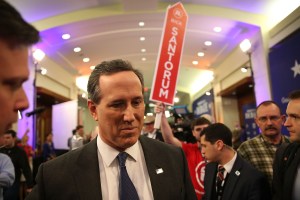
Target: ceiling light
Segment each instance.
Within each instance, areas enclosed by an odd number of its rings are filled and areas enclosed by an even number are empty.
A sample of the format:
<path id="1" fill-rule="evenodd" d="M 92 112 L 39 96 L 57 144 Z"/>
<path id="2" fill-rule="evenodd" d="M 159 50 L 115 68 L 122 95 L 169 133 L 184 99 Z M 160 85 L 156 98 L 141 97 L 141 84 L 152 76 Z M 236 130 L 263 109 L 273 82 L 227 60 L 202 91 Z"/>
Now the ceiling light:
<path id="1" fill-rule="evenodd" d="M 64 40 L 70 39 L 71 35 L 70 37 L 70 34 L 63 34 L 62 37 Z"/>
<path id="2" fill-rule="evenodd" d="M 142 21 L 140 23 L 139 21 L 139 26 L 142 27 L 146 24 Z"/>
<path id="3" fill-rule="evenodd" d="M 145 61 L 146 61 L 146 58 L 144 57 L 140 60 Z"/>
<path id="4" fill-rule="evenodd" d="M 142 53 L 146 52 L 146 49 L 141 49 L 141 52 L 144 52 Z"/>
<path id="5" fill-rule="evenodd" d="M 35 61 L 39 61 L 43 60 L 44 56 L 45 58 L 45 53 L 41 50 L 39 49 L 37 49 L 33 51 L 33 59 L 34 57 Z"/>
<path id="6" fill-rule="evenodd" d="M 192 61 L 193 66 L 194 65 L 198 65 L 198 61 Z"/>
<path id="7" fill-rule="evenodd" d="M 251 48 L 251 43 L 249 39 L 245 39 L 240 43 L 240 47 L 243 52 L 249 52 L 249 51 Z"/>
<path id="8" fill-rule="evenodd" d="M 241 70 L 241 72 L 246 73 L 248 71 L 248 67 L 242 67 Z"/>
<path id="9" fill-rule="evenodd" d="M 200 57 L 203 57 L 205 54 L 202 52 L 198 52 L 198 54 L 196 54 Z"/>
<path id="10" fill-rule="evenodd" d="M 222 28 L 220 27 L 214 27 L 213 31 L 214 30 L 216 32 L 221 32 L 222 30 Z"/>
<path id="11" fill-rule="evenodd" d="M 208 96 L 212 95 L 211 94 L 210 90 L 209 92 L 208 90 L 205 94 Z"/>
<path id="12" fill-rule="evenodd" d="M 175 97 L 174 100 L 175 103 L 177 103 L 181 100 L 180 99 L 179 97 Z"/>
<path id="13" fill-rule="evenodd" d="M 81 48 L 80 47 L 76 47 L 72 50 L 74 50 L 74 52 L 80 52 L 81 50 Z"/>
<path id="14" fill-rule="evenodd" d="M 205 41 L 204 45 L 205 44 L 207 46 L 211 46 L 212 44 L 212 42 L 210 41 Z"/>
<path id="15" fill-rule="evenodd" d="M 39 69 L 42 71 L 40 71 L 42 75 L 46 75 L 47 73 L 47 69 L 42 67 Z"/>
<path id="16" fill-rule="evenodd" d="M 95 69 L 95 66 L 90 66 L 90 69 L 93 70 Z"/>
<path id="17" fill-rule="evenodd" d="M 140 37 L 140 41 L 145 41 L 145 37 Z"/>
<path id="18" fill-rule="evenodd" d="M 91 60 L 87 57 L 85 58 L 83 58 L 83 62 L 89 62 Z"/>

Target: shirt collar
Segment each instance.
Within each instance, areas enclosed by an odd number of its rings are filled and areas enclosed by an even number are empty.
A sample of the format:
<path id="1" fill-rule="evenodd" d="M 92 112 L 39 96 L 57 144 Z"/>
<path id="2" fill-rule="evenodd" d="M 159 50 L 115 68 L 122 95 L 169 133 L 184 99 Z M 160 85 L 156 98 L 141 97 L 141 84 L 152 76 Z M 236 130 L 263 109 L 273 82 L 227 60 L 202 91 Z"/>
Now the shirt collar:
<path id="1" fill-rule="evenodd" d="M 234 164 L 237 157 L 237 153 L 235 152 L 234 151 L 234 155 L 232 159 L 224 165 L 223 166 L 228 174 L 229 173 L 230 173 L 232 169 Z"/>
<path id="2" fill-rule="evenodd" d="M 107 144 L 102 140 L 100 136 L 98 136 L 97 139 L 97 147 L 103 160 L 103 162 L 107 167 L 111 165 L 117 156 L 120 152 Z M 139 143 L 139 139 L 134 145 L 126 149 L 125 152 L 129 154 L 130 155 L 127 159 L 131 159 L 136 162 L 137 160 L 138 162 L 138 154 L 140 146 L 138 143 Z"/>

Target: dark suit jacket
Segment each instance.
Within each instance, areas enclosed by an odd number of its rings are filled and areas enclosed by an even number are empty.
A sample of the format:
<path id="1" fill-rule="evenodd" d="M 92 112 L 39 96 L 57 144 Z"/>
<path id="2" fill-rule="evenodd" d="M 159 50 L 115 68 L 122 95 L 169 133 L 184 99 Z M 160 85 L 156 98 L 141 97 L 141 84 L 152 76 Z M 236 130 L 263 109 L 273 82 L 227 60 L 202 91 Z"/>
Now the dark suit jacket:
<path id="1" fill-rule="evenodd" d="M 292 195 L 295 179 L 297 172 L 298 167 L 300 163 L 300 148 L 298 148 L 297 153 L 296 151 L 295 157 L 291 158 L 293 159 L 286 169 L 283 177 L 282 164 L 285 150 L 289 146 L 294 145 L 292 143 L 290 144 L 285 144 L 279 147 L 275 155 L 273 167 L 273 200 L 281 200 L 292 199 Z"/>
<path id="2" fill-rule="evenodd" d="M 223 200 L 270 200 L 271 198 L 270 190 L 268 182 L 265 176 L 240 157 L 238 154 L 230 174 L 227 174 L 223 192 Z M 218 164 L 216 163 L 207 163 L 205 173 L 204 184 L 205 194 L 202 200 L 213 200 L 215 195 L 215 186 L 216 176 Z"/>
<path id="3" fill-rule="evenodd" d="M 37 184 L 26 199 L 57 200 L 98 200 L 102 199 L 100 177 L 97 150 L 97 144 L 95 139 L 81 148 L 69 152 L 41 165 L 37 177 Z M 154 199 L 161 200 L 188 199 L 196 199 L 196 197 L 193 186 L 191 182 L 186 160 L 183 151 L 179 148 L 145 137 L 140 137 L 140 141 L 142 146 L 150 178 Z M 155 170 L 161 168 L 163 169 L 163 173 L 157 174 Z"/>

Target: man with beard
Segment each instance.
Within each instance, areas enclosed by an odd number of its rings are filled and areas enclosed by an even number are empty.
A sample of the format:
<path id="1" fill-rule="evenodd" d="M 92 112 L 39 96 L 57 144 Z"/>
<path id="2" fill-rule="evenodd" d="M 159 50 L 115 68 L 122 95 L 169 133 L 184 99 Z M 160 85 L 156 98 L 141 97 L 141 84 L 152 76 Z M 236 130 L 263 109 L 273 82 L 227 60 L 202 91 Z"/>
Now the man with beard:
<path id="1" fill-rule="evenodd" d="M 267 176 L 271 188 L 273 176 L 273 160 L 275 155 L 276 149 L 284 143 L 289 142 L 288 137 L 281 135 L 281 129 L 284 122 L 285 118 L 282 114 L 278 105 L 273 101 L 265 101 L 257 105 L 255 122 L 260 129 L 261 133 L 257 136 L 241 144 L 237 151 L 241 156 L 252 164 L 256 168 Z"/>

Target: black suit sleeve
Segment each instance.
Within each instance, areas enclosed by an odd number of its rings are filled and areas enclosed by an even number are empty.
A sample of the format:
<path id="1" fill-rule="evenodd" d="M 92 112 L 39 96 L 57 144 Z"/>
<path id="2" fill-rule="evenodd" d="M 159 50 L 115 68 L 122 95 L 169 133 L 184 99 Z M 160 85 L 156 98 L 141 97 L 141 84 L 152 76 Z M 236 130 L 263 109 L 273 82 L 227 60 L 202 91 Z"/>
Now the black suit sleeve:
<path id="1" fill-rule="evenodd" d="M 284 152 L 288 145 L 286 144 L 287 145 L 283 145 L 277 149 L 274 160 L 273 165 L 273 177 L 272 188 L 272 192 L 273 200 L 278 200 L 282 199 L 282 195 L 283 191 L 282 192 L 283 185 L 283 181 L 282 166 L 283 156 Z"/>
<path id="2" fill-rule="evenodd" d="M 22 149 L 21 148 L 19 152 L 20 156 L 20 164 L 22 171 L 23 175 L 24 175 L 26 180 L 26 184 L 28 188 L 32 188 L 33 186 L 33 178 L 31 170 L 29 163 L 28 158 L 25 151 Z"/>

